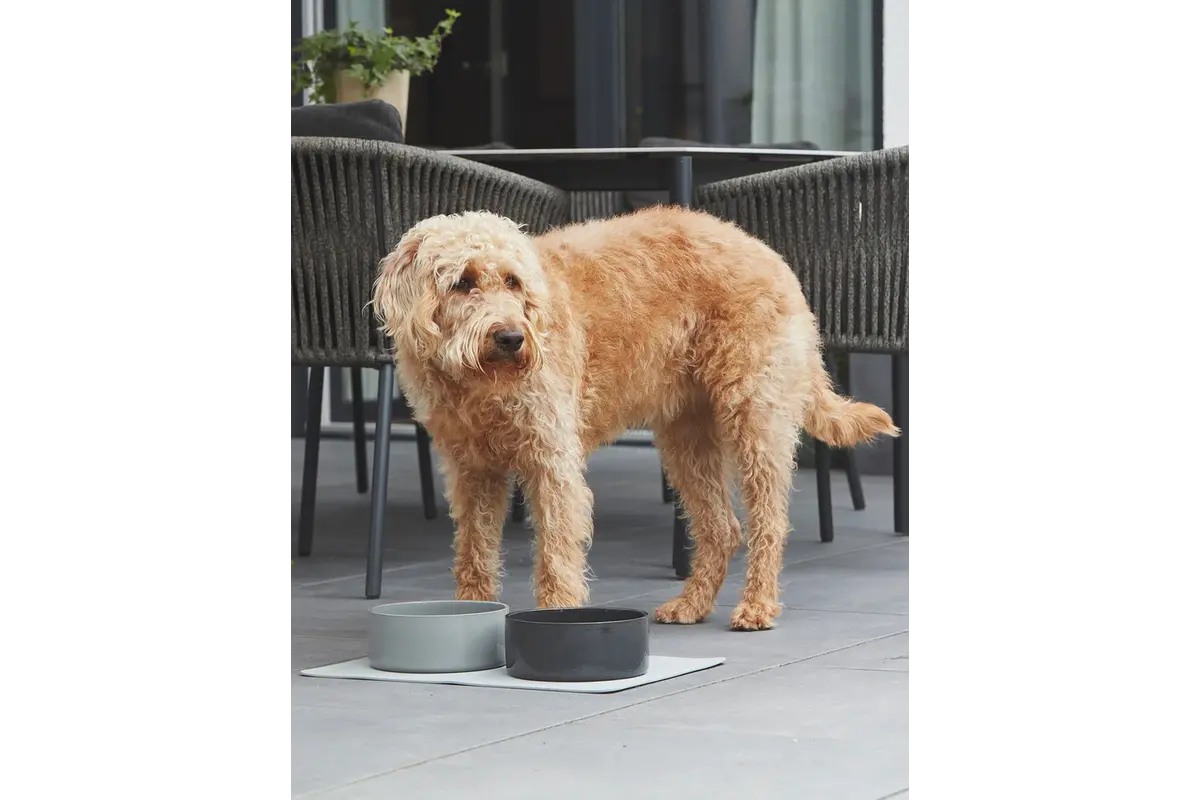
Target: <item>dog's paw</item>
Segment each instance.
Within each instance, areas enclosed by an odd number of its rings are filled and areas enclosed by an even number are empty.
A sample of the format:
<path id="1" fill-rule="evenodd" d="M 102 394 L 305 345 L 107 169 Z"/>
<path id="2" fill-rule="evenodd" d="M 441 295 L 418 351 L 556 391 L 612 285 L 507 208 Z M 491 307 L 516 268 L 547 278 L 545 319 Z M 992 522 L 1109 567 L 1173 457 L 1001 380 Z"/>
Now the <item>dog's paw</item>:
<path id="1" fill-rule="evenodd" d="M 773 627 L 775 618 L 781 613 L 781 606 L 777 603 L 765 603 L 742 601 L 734 609 L 731 621 L 732 630 L 749 631 L 766 630 Z"/>
<path id="2" fill-rule="evenodd" d="M 488 601 L 495 602 L 498 598 L 498 594 L 494 585 L 489 585 L 481 583 L 463 585 L 461 584 L 456 587 L 456 599 L 470 601 Z"/>
<path id="3" fill-rule="evenodd" d="M 706 611 L 698 608 L 687 599 L 681 596 L 673 599 L 665 603 L 656 610 L 654 617 L 657 622 L 667 624 L 693 624 L 703 621 L 707 615 Z"/>

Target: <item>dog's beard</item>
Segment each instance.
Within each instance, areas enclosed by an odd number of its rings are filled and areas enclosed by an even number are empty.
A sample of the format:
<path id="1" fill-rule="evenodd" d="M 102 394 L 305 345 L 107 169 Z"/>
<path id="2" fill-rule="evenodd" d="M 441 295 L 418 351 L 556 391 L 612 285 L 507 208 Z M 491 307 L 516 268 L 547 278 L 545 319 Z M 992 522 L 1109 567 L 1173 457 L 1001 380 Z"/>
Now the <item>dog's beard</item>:
<path id="1" fill-rule="evenodd" d="M 518 326 L 524 335 L 524 343 L 516 352 L 503 350 L 495 345 L 493 335 L 496 330 L 503 327 L 511 327 L 511 323 L 488 314 L 475 314 L 459 322 L 453 329 L 453 333 L 443 340 L 440 354 L 443 369 L 452 376 L 463 380 L 471 374 L 487 374 L 495 376 L 506 374 L 520 375 L 541 365 L 541 351 L 534 330 L 527 320 L 522 320 Z"/>

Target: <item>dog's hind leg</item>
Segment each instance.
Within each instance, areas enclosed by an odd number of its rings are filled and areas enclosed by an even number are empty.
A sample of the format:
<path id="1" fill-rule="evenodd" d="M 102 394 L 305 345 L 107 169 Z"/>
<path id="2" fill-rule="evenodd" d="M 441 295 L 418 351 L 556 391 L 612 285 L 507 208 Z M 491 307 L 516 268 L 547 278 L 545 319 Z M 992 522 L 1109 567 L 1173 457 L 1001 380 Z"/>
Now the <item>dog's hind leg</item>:
<path id="1" fill-rule="evenodd" d="M 792 484 L 793 452 L 805 406 L 792 395 L 812 382 L 805 374 L 806 356 L 816 345 L 816 327 L 802 319 L 782 319 L 774 301 L 767 296 L 740 309 L 740 313 L 714 321 L 697 343 L 697 379 L 709 396 L 719 436 L 739 472 L 742 503 L 746 509 L 747 573 L 741 601 L 733 611 L 732 627 L 737 630 L 758 630 L 772 627 L 781 610 L 778 583 L 789 526 L 788 508 Z"/>
<path id="2" fill-rule="evenodd" d="M 538 608 L 564 608 L 585 605 L 589 596 L 586 578 L 586 556 L 592 540 L 593 521 L 592 517 L 593 497 L 584 480 L 584 457 L 560 453 L 551 458 L 531 460 L 527 453 L 521 476 L 531 509 L 536 533 L 533 573 L 535 600 Z M 547 452 L 550 448 L 531 447 L 532 452 Z"/>
<path id="3" fill-rule="evenodd" d="M 722 451 L 710 409 L 689 409 L 681 418 L 656 430 L 656 438 L 669 479 L 678 492 L 689 517 L 692 537 L 695 544 L 691 572 L 680 595 L 656 609 L 655 620 L 665 623 L 691 624 L 702 621 L 713 609 L 717 593 L 725 579 L 730 561 L 740 544 L 740 526 L 734 513 L 726 458 Z"/>
<path id="4" fill-rule="evenodd" d="M 747 512 L 748 532 L 747 574 L 741 601 L 735 608 L 732 617 L 732 627 L 736 630 L 758 630 L 770 628 L 780 612 L 778 580 L 789 527 L 788 510 L 797 427 L 778 409 L 772 409 L 755 398 L 744 402 L 731 416 L 728 433 L 741 475 L 741 496 Z"/>
<path id="5" fill-rule="evenodd" d="M 508 482 L 505 472 L 467 467 L 451 463 L 447 465 L 446 474 L 451 515 L 456 525 L 454 542 L 455 556 L 453 572 L 456 583 L 456 598 L 462 600 L 497 600 L 501 567 L 499 553 L 504 519 L 507 510 Z"/>

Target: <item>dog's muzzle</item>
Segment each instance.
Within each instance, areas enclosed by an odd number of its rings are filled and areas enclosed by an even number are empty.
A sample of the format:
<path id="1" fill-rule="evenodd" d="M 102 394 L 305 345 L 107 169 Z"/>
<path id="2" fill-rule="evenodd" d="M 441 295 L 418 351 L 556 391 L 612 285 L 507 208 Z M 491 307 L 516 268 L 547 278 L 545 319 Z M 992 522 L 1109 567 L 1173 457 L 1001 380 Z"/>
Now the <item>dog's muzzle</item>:
<path id="1" fill-rule="evenodd" d="M 496 331 L 493 335 L 493 339 L 498 350 L 503 353 L 513 354 L 519 351 L 524 342 L 525 336 L 519 329 L 503 329 Z"/>

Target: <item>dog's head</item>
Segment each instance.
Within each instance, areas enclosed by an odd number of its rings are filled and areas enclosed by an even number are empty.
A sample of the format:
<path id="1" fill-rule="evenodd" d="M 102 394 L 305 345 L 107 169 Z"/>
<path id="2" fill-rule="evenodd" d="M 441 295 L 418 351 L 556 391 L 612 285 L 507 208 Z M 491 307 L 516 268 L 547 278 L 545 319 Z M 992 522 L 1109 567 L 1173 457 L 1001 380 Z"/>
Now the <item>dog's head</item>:
<path id="1" fill-rule="evenodd" d="M 518 376 L 541 367 L 542 341 L 548 327 L 546 281 L 530 238 L 512 220 L 487 212 L 469 212 L 424 219 L 405 234 L 393 252 L 382 260 L 372 299 L 376 315 L 398 348 L 412 354 L 422 363 L 458 381 L 479 374 L 493 378 Z"/>

